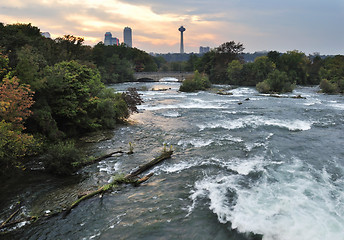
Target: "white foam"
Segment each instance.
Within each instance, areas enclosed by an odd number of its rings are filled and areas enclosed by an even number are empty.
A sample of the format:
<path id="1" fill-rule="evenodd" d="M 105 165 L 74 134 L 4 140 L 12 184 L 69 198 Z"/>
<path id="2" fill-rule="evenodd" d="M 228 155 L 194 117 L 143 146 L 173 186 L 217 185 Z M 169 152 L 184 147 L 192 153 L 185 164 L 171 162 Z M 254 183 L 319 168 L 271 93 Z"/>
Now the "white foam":
<path id="1" fill-rule="evenodd" d="M 217 216 L 220 223 L 232 222 L 232 228 L 242 232 L 252 232 L 263 235 L 263 240 L 322 240 L 343 239 L 344 225 L 344 196 L 343 177 L 335 184 L 326 170 L 319 171 L 309 166 L 305 167 L 300 159 L 294 159 L 292 163 L 280 163 L 264 172 L 263 177 L 248 187 L 239 184 L 244 181 L 243 177 L 248 171 L 266 164 L 258 159 L 253 159 L 253 163 L 246 165 L 237 165 L 237 169 L 244 175 L 222 175 L 207 177 L 195 183 L 195 188 L 190 197 L 194 203 L 188 208 L 191 212 L 196 205 L 197 199 L 206 197 L 210 200 L 209 207 Z M 237 196 L 234 200 L 230 196 Z M 342 177 L 344 172 L 340 171 Z"/>
<path id="2" fill-rule="evenodd" d="M 181 114 L 179 112 L 175 111 L 168 111 L 161 114 L 166 117 L 176 118 L 181 116 Z"/>
<path id="3" fill-rule="evenodd" d="M 192 145 L 197 148 L 204 147 L 209 145 L 213 143 L 214 141 L 210 139 L 205 140 L 201 139 L 194 139 L 196 138 L 189 140 L 181 140 L 178 142 L 178 146 L 179 145 L 186 147 L 188 146 L 186 145 Z"/>
<path id="4" fill-rule="evenodd" d="M 241 88 L 237 88 L 230 91 L 231 92 L 232 92 L 234 96 L 246 96 L 254 94 L 258 93 L 257 92 L 254 88 L 250 88 L 240 87 Z"/>
<path id="5" fill-rule="evenodd" d="M 241 118 L 232 120 L 222 120 L 215 122 L 200 124 L 197 125 L 201 131 L 207 128 L 212 128 L 210 129 L 218 128 L 222 128 L 230 130 L 235 129 L 239 129 L 245 127 L 253 127 L 255 128 L 261 126 L 274 126 L 282 128 L 286 128 L 291 131 L 305 131 L 311 129 L 312 122 L 300 120 L 288 120 L 272 119 L 260 116 L 249 116 Z"/>
<path id="6" fill-rule="evenodd" d="M 165 109 L 224 109 L 228 107 L 224 106 L 220 106 L 222 105 L 215 102 L 209 102 L 193 101 L 189 101 L 185 103 L 171 104 L 158 104 L 154 105 L 150 104 L 143 104 L 138 106 L 138 109 L 141 110 L 148 110 L 153 111 Z"/>
<path id="7" fill-rule="evenodd" d="M 333 108 L 341 110 L 344 110 L 344 103 L 332 103 L 334 104 L 329 104 L 329 106 L 331 106 Z"/>

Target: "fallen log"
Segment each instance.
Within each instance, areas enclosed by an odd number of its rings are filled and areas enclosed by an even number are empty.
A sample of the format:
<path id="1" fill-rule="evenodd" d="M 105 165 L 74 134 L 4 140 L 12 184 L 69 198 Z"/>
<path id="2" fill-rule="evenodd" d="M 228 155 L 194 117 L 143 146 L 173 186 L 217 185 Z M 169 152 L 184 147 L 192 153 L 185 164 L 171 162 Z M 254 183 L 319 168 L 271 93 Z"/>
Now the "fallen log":
<path id="1" fill-rule="evenodd" d="M 166 159 L 170 158 L 173 153 L 173 151 L 164 151 L 160 156 L 154 159 L 148 163 L 143 165 L 139 166 L 139 168 L 133 172 L 124 177 L 128 179 L 133 178 L 145 171 L 148 170 L 157 164 Z"/>
<path id="2" fill-rule="evenodd" d="M 142 183 L 147 181 L 147 179 L 148 181 L 150 177 L 153 176 L 154 173 L 151 173 L 143 177 L 135 182 L 134 186 L 138 186 Z"/>
<path id="3" fill-rule="evenodd" d="M 25 217 L 11 222 L 9 222 L 5 224 L 0 226 L 0 229 L 3 229 L 11 227 L 17 224 L 22 223 L 28 221 L 34 221 L 38 219 L 38 217 L 34 216 L 27 216 L 29 217 Z"/>
<path id="4" fill-rule="evenodd" d="M 14 212 L 1 224 L 0 229 L 7 225 L 12 219 L 19 211 L 21 207 L 21 202 L 18 202 L 14 209 Z"/>
<path id="5" fill-rule="evenodd" d="M 139 174 L 143 173 L 143 172 L 148 170 L 162 161 L 166 159 L 170 158 L 173 153 L 172 149 L 171 151 L 165 151 L 158 157 L 154 159 L 146 164 L 140 166 L 138 169 L 131 173 L 123 177 L 114 178 L 110 183 L 103 186 L 94 191 L 88 193 L 88 194 L 84 195 L 77 200 L 73 203 L 72 203 L 70 207 L 66 209 L 64 213 L 64 217 L 65 217 L 70 213 L 72 209 L 76 207 L 79 203 L 96 195 L 106 193 L 104 192 L 108 191 L 122 183 L 130 183 L 135 185 L 136 186 L 148 180 L 153 174 L 153 173 L 150 174 L 138 180 L 135 180 Z"/>
<path id="6" fill-rule="evenodd" d="M 78 163 L 78 167 L 83 167 L 94 164 L 95 163 L 99 162 L 114 155 L 115 154 L 123 154 L 124 152 L 120 150 L 119 151 L 115 151 L 108 154 L 103 155 L 101 156 L 88 161 L 80 163 L 79 165 Z M 133 153 L 129 153 L 127 154 L 131 154 Z"/>

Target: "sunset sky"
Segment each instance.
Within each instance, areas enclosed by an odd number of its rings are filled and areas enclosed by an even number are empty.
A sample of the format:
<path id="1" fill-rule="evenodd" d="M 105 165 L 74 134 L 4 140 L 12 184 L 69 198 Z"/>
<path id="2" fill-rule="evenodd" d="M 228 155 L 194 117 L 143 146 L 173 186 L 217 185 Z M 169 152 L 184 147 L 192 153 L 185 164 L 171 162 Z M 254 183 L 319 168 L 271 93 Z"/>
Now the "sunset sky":
<path id="1" fill-rule="evenodd" d="M 266 50 L 275 50 L 283 52 L 290 50 L 299 50 L 308 54 L 316 52 L 323 54 L 344 54 L 344 0 L 240 0 L 168 0 L 148 0 L 144 1 L 134 0 L 85 0 L 81 1 L 71 0 L 0 0 L 0 21 L 5 24 L 22 23 L 29 23 L 40 28 L 42 32 L 49 31 L 53 38 L 68 34 L 85 37 L 85 44 L 92 45 L 104 40 L 104 33 L 109 31 L 123 42 L 123 29 L 127 26 L 131 27 L 133 32 L 133 46 L 148 52 L 165 53 L 179 51 L 179 41 L 180 35 L 178 28 L 182 25 L 187 29 L 184 33 L 185 52 L 198 52 L 200 46 L 216 47 L 225 42 L 233 40 L 244 44 L 245 52 L 252 52 Z"/>

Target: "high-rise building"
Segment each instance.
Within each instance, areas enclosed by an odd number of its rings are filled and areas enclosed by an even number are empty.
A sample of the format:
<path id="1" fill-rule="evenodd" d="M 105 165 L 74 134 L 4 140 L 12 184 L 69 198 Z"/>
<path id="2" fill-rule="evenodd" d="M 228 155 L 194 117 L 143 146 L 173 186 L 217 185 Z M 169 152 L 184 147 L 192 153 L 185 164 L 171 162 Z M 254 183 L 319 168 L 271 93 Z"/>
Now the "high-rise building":
<path id="1" fill-rule="evenodd" d="M 183 33 L 186 29 L 182 26 L 178 29 L 181 33 L 180 48 L 180 54 L 183 54 L 184 52 L 184 46 L 183 37 Z"/>
<path id="2" fill-rule="evenodd" d="M 123 32 L 124 44 L 129 47 L 132 47 L 132 29 L 129 27 L 125 27 Z"/>
<path id="3" fill-rule="evenodd" d="M 113 39 L 111 32 L 107 32 L 105 33 L 104 44 L 106 46 L 113 45 L 117 45 L 118 47 L 119 43 L 119 39 L 115 37 Z"/>
<path id="4" fill-rule="evenodd" d="M 204 47 L 200 46 L 199 52 L 200 54 L 204 54 L 210 51 L 210 48 L 208 47 Z"/>

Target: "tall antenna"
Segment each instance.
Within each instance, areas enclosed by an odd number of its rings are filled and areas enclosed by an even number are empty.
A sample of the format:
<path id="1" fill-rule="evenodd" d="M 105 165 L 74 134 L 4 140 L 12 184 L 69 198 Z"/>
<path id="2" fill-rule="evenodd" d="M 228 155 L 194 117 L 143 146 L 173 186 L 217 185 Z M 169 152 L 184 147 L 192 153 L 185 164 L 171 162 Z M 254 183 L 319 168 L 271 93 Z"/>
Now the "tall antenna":
<path id="1" fill-rule="evenodd" d="M 180 46 L 180 54 L 183 54 L 184 52 L 184 48 L 183 37 L 183 33 L 186 29 L 182 26 L 178 29 L 181 33 L 181 37 Z"/>

